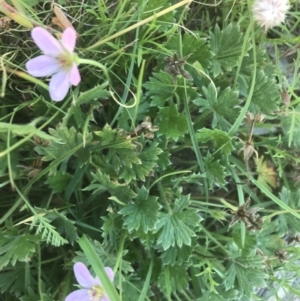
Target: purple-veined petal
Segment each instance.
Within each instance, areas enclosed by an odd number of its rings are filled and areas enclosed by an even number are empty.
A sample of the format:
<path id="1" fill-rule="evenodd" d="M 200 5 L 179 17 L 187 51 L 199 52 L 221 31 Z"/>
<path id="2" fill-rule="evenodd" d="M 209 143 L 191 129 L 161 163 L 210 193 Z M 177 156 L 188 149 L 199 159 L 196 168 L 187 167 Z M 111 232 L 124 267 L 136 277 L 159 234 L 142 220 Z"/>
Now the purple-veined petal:
<path id="1" fill-rule="evenodd" d="M 99 281 L 93 277 L 92 276 L 85 265 L 83 263 L 79 262 L 75 264 L 73 268 L 74 269 L 74 273 L 78 283 L 83 287 L 88 288 L 90 288 L 94 286 L 100 285 Z"/>
<path id="2" fill-rule="evenodd" d="M 112 283 L 114 279 L 114 274 L 113 270 L 109 267 L 106 267 L 104 268 L 107 274 L 107 275 L 111 281 Z"/>
<path id="3" fill-rule="evenodd" d="M 76 37 L 76 31 L 72 28 L 68 28 L 63 32 L 61 41 L 63 45 L 69 52 L 73 53 L 75 47 L 77 35 Z"/>
<path id="4" fill-rule="evenodd" d="M 64 99 L 64 98 L 67 94 L 70 87 L 70 73 L 63 70 L 62 70 L 57 73 L 53 75 L 50 81 L 49 86 L 49 91 L 51 99 L 55 101 L 60 101 Z M 75 269 L 75 265 L 74 268 L 76 278 L 77 278 Z"/>
<path id="5" fill-rule="evenodd" d="M 99 279 L 97 275 L 95 278 L 95 280 L 97 283 L 97 285 L 102 287 L 102 283 Z"/>
<path id="6" fill-rule="evenodd" d="M 42 55 L 29 60 L 26 64 L 26 68 L 29 74 L 33 76 L 38 77 L 50 76 L 55 73 L 58 72 L 61 67 L 57 59 L 46 55 Z"/>
<path id="7" fill-rule="evenodd" d="M 77 66 L 76 63 L 73 63 L 73 65 L 70 71 L 70 83 L 75 86 L 77 86 L 81 80 L 81 77 Z"/>
<path id="8" fill-rule="evenodd" d="M 101 299 L 99 300 L 102 301 L 110 301 L 110 299 L 106 293 L 105 293 Z"/>
<path id="9" fill-rule="evenodd" d="M 33 29 L 32 28 L 31 35 L 32 37 L 37 46 L 44 52 L 42 53 L 55 57 L 59 56 L 59 54 L 63 53 L 63 49 L 61 45 L 48 31 L 41 27 L 37 27 Z"/>
<path id="10" fill-rule="evenodd" d="M 90 299 L 88 293 L 88 289 L 79 289 L 81 290 L 77 290 L 69 294 L 65 299 L 65 301 L 90 301 Z"/>

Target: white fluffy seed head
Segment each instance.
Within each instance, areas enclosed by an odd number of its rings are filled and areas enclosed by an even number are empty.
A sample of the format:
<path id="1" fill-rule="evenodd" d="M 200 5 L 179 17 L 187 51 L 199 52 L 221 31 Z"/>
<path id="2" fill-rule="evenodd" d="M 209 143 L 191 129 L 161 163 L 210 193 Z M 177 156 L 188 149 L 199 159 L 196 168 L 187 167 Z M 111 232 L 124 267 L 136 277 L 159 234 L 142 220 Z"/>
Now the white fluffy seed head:
<path id="1" fill-rule="evenodd" d="M 255 20 L 261 27 L 265 27 L 265 31 L 266 31 L 270 28 L 280 25 L 285 19 L 286 14 L 290 6 L 289 5 L 289 1 L 287 0 L 256 0 L 252 7 L 253 15 Z"/>

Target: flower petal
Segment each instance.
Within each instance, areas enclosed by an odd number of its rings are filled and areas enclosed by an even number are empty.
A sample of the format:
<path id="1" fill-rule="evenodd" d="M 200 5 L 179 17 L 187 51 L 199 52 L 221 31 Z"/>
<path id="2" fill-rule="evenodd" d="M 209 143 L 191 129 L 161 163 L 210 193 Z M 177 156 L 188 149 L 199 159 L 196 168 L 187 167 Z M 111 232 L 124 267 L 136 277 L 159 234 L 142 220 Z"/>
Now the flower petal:
<path id="1" fill-rule="evenodd" d="M 74 273 L 78 283 L 83 287 L 88 288 L 90 288 L 97 285 L 100 285 L 99 281 L 96 280 L 98 279 L 93 278 L 86 266 L 83 263 L 79 262 L 75 264 L 73 268 L 74 269 Z"/>
<path id="2" fill-rule="evenodd" d="M 106 293 L 105 293 L 101 299 L 99 300 L 102 301 L 110 301 L 110 299 Z"/>
<path id="3" fill-rule="evenodd" d="M 42 55 L 28 61 L 26 64 L 26 68 L 29 74 L 33 76 L 38 77 L 50 76 L 55 73 L 58 72 L 61 67 L 57 59 L 46 55 Z"/>
<path id="4" fill-rule="evenodd" d="M 48 31 L 41 27 L 36 27 L 31 31 L 31 35 L 33 39 L 36 44 L 44 53 L 54 57 L 56 57 L 60 54 L 63 53 L 63 49 L 61 45 Z"/>
<path id="5" fill-rule="evenodd" d="M 110 267 L 106 267 L 104 268 L 110 280 L 113 282 L 114 278 L 114 272 L 113 271 Z"/>
<path id="6" fill-rule="evenodd" d="M 75 86 L 77 86 L 81 80 L 80 74 L 77 66 L 74 62 L 70 72 L 70 83 Z"/>
<path id="7" fill-rule="evenodd" d="M 88 289 L 79 289 L 81 290 L 77 290 L 69 294 L 65 299 L 65 301 L 90 301 L 90 299 L 88 293 Z"/>
<path id="8" fill-rule="evenodd" d="M 70 87 L 70 76 L 69 72 L 66 72 L 62 70 L 57 73 L 53 75 L 50 81 L 49 86 L 49 91 L 51 99 L 55 101 L 60 101 L 64 99 L 64 98 L 67 94 Z M 75 274 L 76 277 L 76 272 L 74 268 Z"/>
<path id="9" fill-rule="evenodd" d="M 63 45 L 69 52 L 73 53 L 75 47 L 77 35 L 76 36 L 76 31 L 72 28 L 66 28 L 62 35 L 62 40 L 61 40 Z"/>

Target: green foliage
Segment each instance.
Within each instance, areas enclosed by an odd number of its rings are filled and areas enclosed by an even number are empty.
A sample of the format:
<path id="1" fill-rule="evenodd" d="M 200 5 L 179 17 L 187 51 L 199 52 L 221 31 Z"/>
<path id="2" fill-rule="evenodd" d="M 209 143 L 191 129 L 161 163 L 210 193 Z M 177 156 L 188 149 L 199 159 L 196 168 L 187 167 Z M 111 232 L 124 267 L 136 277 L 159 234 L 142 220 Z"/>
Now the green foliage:
<path id="1" fill-rule="evenodd" d="M 194 63 L 192 62 L 198 61 L 204 69 L 208 68 L 212 55 L 211 51 L 210 51 L 205 39 L 201 39 L 196 33 L 191 34 L 185 33 L 183 37 L 177 34 L 170 37 L 165 46 L 166 48 L 175 52 L 179 55 L 183 57 L 189 55 L 188 62 Z M 182 44 L 182 49 L 180 46 Z M 181 41 L 182 38 L 182 42 Z"/>
<path id="2" fill-rule="evenodd" d="M 29 273 L 29 263 L 24 263 L 18 262 L 15 266 L 11 267 L 7 267 L 1 270 L 0 285 L 0 291 L 4 296 L 4 292 L 9 292 L 17 296 L 23 295 L 28 289 L 29 282 L 31 285 L 36 283 L 35 279 L 36 275 L 35 271 L 32 269 L 31 273 Z M 28 281 L 24 281 L 25 278 Z"/>
<path id="3" fill-rule="evenodd" d="M 223 73 L 222 67 L 227 71 L 231 71 L 233 67 L 237 66 L 238 60 L 241 54 L 243 42 L 242 35 L 238 26 L 234 24 L 229 24 L 224 30 L 220 30 L 219 26 L 216 24 L 214 31 L 210 33 L 210 44 L 211 50 L 214 54 L 212 61 L 212 70 L 215 77 Z"/>
<path id="4" fill-rule="evenodd" d="M 159 234 L 157 241 L 157 243 L 161 245 L 164 250 L 166 250 L 176 245 L 181 248 L 184 245 L 191 245 L 191 239 L 195 234 L 194 230 L 197 225 L 201 220 L 196 210 L 192 209 L 188 209 L 190 202 L 189 196 L 183 196 L 179 199 L 175 200 L 174 208 L 170 209 L 171 211 L 167 213 L 160 213 L 158 219 L 156 230 Z"/>
<path id="5" fill-rule="evenodd" d="M 299 99 L 300 84 L 297 72 L 300 67 L 297 45 L 298 28 L 297 1 L 291 1 L 288 22 L 265 32 L 252 21 L 253 14 L 247 2 L 233 0 L 209 3 L 168 0 L 130 1 L 85 1 L 84 14 L 78 1 L 58 1 L 61 9 L 43 5 L 43 1 L 11 1 L 1 11 L 1 67 L 2 77 L 0 115 L 0 204 L 2 214 L 0 218 L 0 286 L 1 300 L 45 301 L 64 300 L 69 293 L 76 290 L 72 264 L 82 261 L 93 275 L 99 274 L 102 282 L 101 265 L 112 268 L 115 274 L 113 285 L 105 287 L 106 293 L 117 287 L 116 299 L 131 301 L 154 300 L 239 301 L 260 300 L 259 287 L 269 288 L 268 298 L 276 298 L 277 290 L 289 291 L 292 299 L 300 295 L 300 290 L 290 281 L 299 276 L 299 183 L 300 108 Z M 26 73 L 28 60 L 41 54 L 24 22 L 39 24 L 59 39 L 66 26 L 52 18 L 53 12 L 61 22 L 65 13 L 77 33 L 74 63 L 79 63 L 80 84 L 71 87 L 62 102 L 51 101 L 47 87 L 52 77 L 34 78 Z M 241 207 L 246 201 L 248 205 L 246 215 Z M 240 221 L 230 228 L 233 218 Z"/>
<path id="6" fill-rule="evenodd" d="M 113 266 L 117 259 L 117 256 L 110 254 L 109 250 L 98 241 L 95 240 L 90 242 L 93 246 L 97 255 L 106 266 Z M 73 259 L 74 263 L 78 262 L 82 262 L 88 266 L 89 266 L 89 262 L 86 256 L 83 252 L 79 251 L 78 251 Z M 123 260 L 122 265 L 122 271 L 125 273 L 133 272 L 133 269 L 130 262 Z M 128 251 L 124 251 L 123 255 L 125 256 L 127 252 Z"/>
<path id="7" fill-rule="evenodd" d="M 134 1 L 138 6 L 143 8 L 143 12 L 142 17 L 143 19 L 152 15 L 161 10 L 170 6 L 170 1 L 166 0 L 156 0 L 148 1 L 144 2 L 143 0 L 136 0 Z M 156 30 L 165 32 L 169 28 L 171 27 L 173 22 L 174 22 L 174 18 L 173 17 L 175 12 L 171 11 L 170 13 L 166 14 L 160 18 L 154 21 L 158 24 L 157 25 Z"/>
<path id="8" fill-rule="evenodd" d="M 54 192 L 63 192 L 66 188 L 72 178 L 73 177 L 69 174 L 58 171 L 55 176 L 50 177 L 46 182 L 51 188 Z"/>
<path id="9" fill-rule="evenodd" d="M 157 163 L 158 159 L 158 155 L 162 152 L 157 143 L 149 143 L 143 138 L 135 140 L 125 136 L 119 131 L 113 130 L 107 124 L 101 132 L 96 132 L 95 134 L 100 137 L 99 145 L 94 149 L 100 149 L 104 151 L 100 152 L 97 152 L 97 156 L 95 159 L 98 165 L 111 171 L 112 176 L 121 178 L 127 183 L 133 180 L 138 179 L 145 181 L 145 177 L 153 170 Z"/>
<path id="10" fill-rule="evenodd" d="M 157 221 L 158 217 L 158 211 L 160 207 L 157 201 L 157 197 L 149 196 L 149 192 L 147 191 L 145 187 L 140 187 L 142 188 L 138 190 L 136 198 L 134 202 L 123 207 L 118 213 L 124 215 L 124 224 L 128 230 L 130 232 L 134 230 L 138 230 L 140 228 L 145 234 L 150 230 L 155 229 L 155 225 Z"/>
<path id="11" fill-rule="evenodd" d="M 18 261 L 24 262 L 28 262 L 35 251 L 37 247 L 39 240 L 39 236 L 32 235 L 27 233 L 22 235 L 18 235 L 16 231 L 6 232 L 6 235 L 2 234 L 0 238 L 0 269 L 10 264 L 14 266 Z"/>
<path id="12" fill-rule="evenodd" d="M 169 288 L 170 288 L 171 292 L 180 291 L 181 291 L 187 288 L 189 279 L 186 269 L 183 265 L 179 265 L 175 264 L 174 266 L 164 266 L 159 276 L 158 283 L 160 289 L 165 295 Z"/>
<path id="13" fill-rule="evenodd" d="M 200 106 L 200 113 L 213 113 L 212 120 L 212 128 L 219 126 L 221 130 L 228 130 L 230 123 L 233 122 L 238 115 L 239 109 L 236 107 L 239 102 L 237 97 L 237 93 L 233 91 L 228 87 L 225 89 L 218 96 L 218 92 L 212 84 L 207 87 L 202 87 L 205 98 L 198 98 L 193 101 L 195 105 Z"/>
<path id="14" fill-rule="evenodd" d="M 40 145 L 36 146 L 35 150 L 39 155 L 43 156 L 43 161 L 51 161 L 57 159 L 61 157 L 69 154 L 69 156 L 76 154 L 77 160 L 80 165 L 86 163 L 89 159 L 89 155 L 88 151 L 84 150 L 78 150 L 78 146 L 83 145 L 83 137 L 81 133 L 78 133 L 74 127 L 69 128 L 60 125 L 56 129 L 50 128 L 49 131 L 50 135 L 57 139 L 53 142 L 51 142 L 45 146 Z M 88 138 L 91 139 L 91 137 Z"/>
<path id="15" fill-rule="evenodd" d="M 42 210 L 40 213 L 36 213 L 32 220 L 30 227 L 30 229 L 35 229 L 35 233 L 36 235 L 40 235 L 42 240 L 57 247 L 67 243 L 69 242 L 61 236 L 56 230 L 55 226 L 54 226 L 50 224 L 50 219 L 54 217 L 53 216 L 48 218 L 46 214 L 46 216 L 44 216 L 45 212 Z M 72 226 L 70 227 L 71 222 L 67 221 L 63 221 L 65 222 L 64 227 L 66 227 L 65 229 L 61 229 L 62 231 L 67 233 L 65 234 L 69 234 L 73 241 L 74 239 L 74 232 L 71 236 L 72 230 Z"/>
<path id="16" fill-rule="evenodd" d="M 13 146 L 17 141 L 17 139 L 12 137 L 8 138 L 5 133 L 0 133 L 0 152 L 2 153 L 6 151 L 7 150 L 8 140 Z M 10 152 L 10 162 L 13 172 L 16 173 L 17 167 L 20 163 L 20 160 L 22 160 L 22 158 L 19 153 L 17 150 Z M 7 171 L 9 161 L 8 160 L 7 156 L 0 156 L 0 176 L 4 176 Z"/>
<path id="17" fill-rule="evenodd" d="M 278 234 L 283 235 L 287 234 L 285 233 L 289 233 L 292 235 L 297 235 L 299 230 L 298 227 L 298 219 L 294 216 L 290 214 L 286 213 L 287 214 L 283 214 L 278 217 L 278 223 L 277 227 L 278 231 Z M 299 209 L 300 192 L 299 190 L 295 191 L 291 191 L 283 187 L 280 193 L 279 194 L 280 199 L 285 203 L 291 207 L 292 209 L 297 210 L 298 207 Z"/>
<path id="18" fill-rule="evenodd" d="M 151 106 L 155 106 L 159 108 L 159 107 L 164 106 L 166 102 L 174 97 L 176 92 L 177 97 L 181 99 L 185 97 L 187 91 L 187 94 L 194 98 L 198 95 L 192 87 L 191 88 L 191 83 L 187 82 L 182 78 L 179 77 L 177 81 L 177 88 L 174 84 L 173 77 L 169 74 L 163 71 L 159 71 L 159 73 L 153 73 L 153 76 L 151 76 L 149 81 L 144 84 L 144 86 L 147 90 L 146 95 L 152 99 Z"/>
<path id="19" fill-rule="evenodd" d="M 142 138 L 137 141 L 137 146 L 143 147 L 141 151 L 137 153 L 138 158 L 141 163 L 133 165 L 131 168 L 129 166 L 125 166 L 120 172 L 120 178 L 125 180 L 127 183 L 134 179 L 139 179 L 145 181 L 150 174 L 156 167 L 159 162 L 159 156 L 162 152 L 157 143 L 151 142 L 147 143 L 145 139 Z"/>
<path id="20" fill-rule="evenodd" d="M 236 284 L 239 291 L 239 296 L 241 297 L 250 299 L 251 295 L 253 291 L 254 287 L 261 287 L 265 286 L 264 280 L 266 276 L 264 270 L 264 262 L 263 258 L 257 255 L 249 254 L 246 256 L 238 253 L 236 245 L 232 244 L 230 247 L 234 249 L 234 253 L 237 254 L 232 257 L 232 261 L 229 265 L 227 271 L 225 275 L 224 284 L 226 290 L 233 288 Z"/>
<path id="21" fill-rule="evenodd" d="M 225 156 L 229 155 L 233 149 L 232 142 L 231 144 L 231 139 L 228 135 L 228 134 L 223 131 L 221 131 L 217 129 L 213 129 L 213 130 L 205 128 L 201 128 L 196 135 L 197 140 L 201 142 L 205 143 L 209 141 L 212 142 L 214 149 L 218 152 L 220 152 Z"/>
<path id="22" fill-rule="evenodd" d="M 221 185 L 224 185 L 225 183 L 225 177 L 224 166 L 222 166 L 219 160 L 214 160 L 214 158 L 209 154 L 208 154 L 205 159 L 205 164 L 208 182 L 210 187 L 212 188 L 215 181 Z"/>
<path id="23" fill-rule="evenodd" d="M 300 145 L 300 105 L 297 105 L 297 106 L 281 116 L 281 124 L 283 132 L 285 137 L 285 141 L 288 146 L 299 147 Z"/>
<path id="24" fill-rule="evenodd" d="M 179 113 L 176 105 L 172 103 L 168 106 L 168 107 L 160 109 L 160 117 L 161 121 L 159 123 L 159 132 L 164 134 L 168 137 L 166 138 L 177 140 L 187 132 L 187 124 L 185 115 Z"/>
<path id="25" fill-rule="evenodd" d="M 259 71 L 256 77 L 256 81 L 254 91 L 252 98 L 252 105 L 251 111 L 255 112 L 268 113 L 272 113 L 278 109 L 278 103 L 280 95 L 279 90 L 275 83 L 275 80 L 267 76 L 263 71 Z M 250 77 L 248 85 L 250 87 Z"/>
<path id="26" fill-rule="evenodd" d="M 189 259 L 191 255 L 191 247 L 190 247 L 186 245 L 182 245 L 182 247 L 174 246 L 176 247 L 171 247 L 164 252 L 163 251 L 160 258 L 162 259 L 163 265 L 174 265 L 175 263 L 179 265 L 183 264 L 184 262 L 188 262 Z"/>
<path id="27" fill-rule="evenodd" d="M 72 222 L 68 219 L 66 217 L 63 213 L 60 213 L 56 211 L 51 211 L 46 214 L 47 218 L 54 224 L 56 229 L 59 234 L 64 234 L 70 243 L 73 244 L 78 237 L 77 234 L 76 229 L 74 225 L 74 222 Z"/>
<path id="28" fill-rule="evenodd" d="M 47 134 L 43 131 L 36 128 L 36 124 L 37 124 L 41 121 L 41 117 L 28 124 L 24 125 L 12 124 L 0 122 L 0 133 L 7 132 L 11 134 L 12 135 L 23 136 L 27 136 L 29 133 L 32 137 L 34 135 L 42 139 L 49 140 L 57 140 L 53 137 Z"/>
<path id="29" fill-rule="evenodd" d="M 92 173 L 93 180 L 92 184 L 85 188 L 86 191 L 93 191 L 93 194 L 99 194 L 108 191 L 115 199 L 126 203 L 130 201 L 134 198 L 136 194 L 125 184 L 122 184 L 116 181 L 112 181 L 107 175 L 103 175 L 99 170 L 96 174 Z"/>
<path id="30" fill-rule="evenodd" d="M 87 117 L 87 115 L 82 109 L 83 106 L 87 106 L 89 114 L 92 109 L 99 107 L 99 103 L 97 99 L 99 98 L 103 99 L 107 99 L 110 95 L 110 93 L 105 89 L 108 85 L 108 83 L 107 82 L 100 86 L 96 86 L 93 88 L 85 92 L 81 93 L 80 94 L 77 99 L 75 105 L 71 106 L 67 115 L 69 118 L 69 116 L 73 116 L 75 120 L 78 127 L 83 128 Z"/>

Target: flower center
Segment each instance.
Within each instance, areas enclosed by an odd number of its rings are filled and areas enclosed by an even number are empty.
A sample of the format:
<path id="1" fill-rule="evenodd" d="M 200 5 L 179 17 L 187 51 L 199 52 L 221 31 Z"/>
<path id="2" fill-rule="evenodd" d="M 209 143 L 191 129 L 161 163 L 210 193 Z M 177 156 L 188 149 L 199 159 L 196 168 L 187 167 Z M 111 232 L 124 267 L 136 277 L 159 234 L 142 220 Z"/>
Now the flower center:
<path id="1" fill-rule="evenodd" d="M 89 299 L 92 301 L 100 301 L 104 294 L 104 291 L 102 287 L 100 286 L 95 286 L 93 287 L 89 290 L 88 291 Z"/>
<path id="2" fill-rule="evenodd" d="M 74 62 L 72 55 L 68 53 L 63 53 L 65 54 L 61 54 L 58 58 L 59 63 L 63 69 L 68 70 L 70 70 L 73 65 L 73 60 Z"/>

